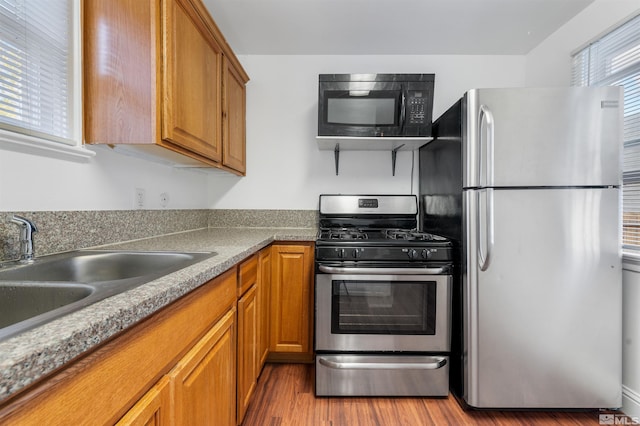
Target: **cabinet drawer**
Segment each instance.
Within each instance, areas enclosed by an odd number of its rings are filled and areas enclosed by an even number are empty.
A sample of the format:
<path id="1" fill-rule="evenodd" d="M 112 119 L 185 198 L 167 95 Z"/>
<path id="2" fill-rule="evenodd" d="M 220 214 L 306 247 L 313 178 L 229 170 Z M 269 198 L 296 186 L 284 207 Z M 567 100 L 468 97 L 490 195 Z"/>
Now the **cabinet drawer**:
<path id="1" fill-rule="evenodd" d="M 247 260 L 240 264 L 238 271 L 238 297 L 240 297 L 252 286 L 257 283 L 258 271 L 258 256 L 259 255 L 255 254 Z"/>
<path id="2" fill-rule="evenodd" d="M 449 391 L 449 358 L 445 356 L 375 355 L 333 355 L 317 354 L 316 359 L 316 395 L 323 396 L 447 396 Z"/>

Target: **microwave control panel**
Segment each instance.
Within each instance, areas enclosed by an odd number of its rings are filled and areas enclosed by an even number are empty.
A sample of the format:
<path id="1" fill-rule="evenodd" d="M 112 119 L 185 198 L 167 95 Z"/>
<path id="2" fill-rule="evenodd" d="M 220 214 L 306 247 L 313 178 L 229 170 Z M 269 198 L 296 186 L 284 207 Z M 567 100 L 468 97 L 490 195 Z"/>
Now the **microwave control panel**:
<path id="1" fill-rule="evenodd" d="M 427 95 L 424 91 L 418 91 L 410 90 L 407 97 L 408 103 L 408 115 L 407 119 L 409 125 L 418 125 L 425 124 Z"/>

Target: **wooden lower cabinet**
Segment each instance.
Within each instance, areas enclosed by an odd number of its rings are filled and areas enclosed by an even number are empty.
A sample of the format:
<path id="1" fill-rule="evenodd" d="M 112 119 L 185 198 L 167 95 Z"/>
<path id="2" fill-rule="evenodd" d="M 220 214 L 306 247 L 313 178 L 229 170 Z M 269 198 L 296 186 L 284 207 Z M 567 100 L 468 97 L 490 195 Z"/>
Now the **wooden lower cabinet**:
<path id="1" fill-rule="evenodd" d="M 119 426 L 161 426 L 170 425 L 172 417 L 171 408 L 171 400 L 170 377 L 164 377 L 160 381 L 139 400 L 116 425 Z"/>
<path id="2" fill-rule="evenodd" d="M 311 361 L 313 357 L 312 321 L 313 309 L 313 243 L 299 243 L 295 244 L 272 244 L 271 304 L 270 351 L 269 360 L 278 361 Z"/>
<path id="3" fill-rule="evenodd" d="M 126 424 L 144 424 L 158 420 L 162 425 L 166 419 L 180 413 L 179 406 L 169 404 L 170 416 L 165 415 L 167 405 L 163 401 L 166 384 L 161 380 L 189 358 L 195 348 L 201 347 L 215 329 L 225 330 L 222 349 L 208 352 L 199 368 L 206 368 L 207 374 L 215 376 L 216 388 L 207 396 L 219 411 L 230 412 L 229 417 L 216 414 L 215 425 L 235 424 L 235 328 L 229 328 L 228 317 L 235 325 L 235 308 L 237 300 L 236 267 L 226 272 L 129 329 L 68 366 L 0 406 L 0 424 L 32 425 L 73 425 L 116 424 L 119 420 Z M 185 391 L 181 400 L 187 401 Z M 171 385 L 176 390 L 177 386 L 174 381 Z"/>
<path id="4" fill-rule="evenodd" d="M 236 366 L 235 309 L 232 309 L 215 325 L 176 366 L 169 374 L 171 381 L 174 412 L 174 425 L 193 425 L 230 426 L 235 425 L 236 415 L 235 408 Z"/>
<path id="5" fill-rule="evenodd" d="M 257 385 L 258 370 L 257 353 L 258 312 L 257 287 L 255 284 L 238 300 L 238 340 L 237 357 L 238 361 L 237 370 L 237 424 L 241 423 L 243 419 Z"/>
<path id="6" fill-rule="evenodd" d="M 242 422 L 266 358 L 271 361 L 309 362 L 313 357 L 312 337 L 313 291 L 313 243 L 276 243 L 256 254 L 114 338 L 11 400 L 0 405 L 0 424 L 17 424 L 78 425 L 83 424 L 160 425 L 236 425 Z"/>
<path id="7" fill-rule="evenodd" d="M 157 426 L 174 425 L 235 425 L 235 388 L 236 380 L 235 373 L 235 309 L 231 309 L 176 365 L 176 366 L 145 394 L 117 424 L 118 426 L 131 425 Z"/>
<path id="8" fill-rule="evenodd" d="M 271 285 L 271 273 L 272 269 L 271 264 L 271 246 L 263 249 L 259 252 L 259 270 L 258 301 L 258 329 L 258 374 L 260 374 L 269 354 L 270 336 L 270 307 Z"/>

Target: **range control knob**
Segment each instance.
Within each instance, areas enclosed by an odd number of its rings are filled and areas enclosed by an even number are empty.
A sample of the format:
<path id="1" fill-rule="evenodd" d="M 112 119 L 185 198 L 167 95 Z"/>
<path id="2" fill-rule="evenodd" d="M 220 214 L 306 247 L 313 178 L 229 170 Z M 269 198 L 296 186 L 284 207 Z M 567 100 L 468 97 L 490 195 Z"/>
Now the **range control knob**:
<path id="1" fill-rule="evenodd" d="M 345 249 L 341 248 L 342 249 L 336 249 L 337 255 L 340 258 L 344 258 L 346 255 Z"/>
<path id="2" fill-rule="evenodd" d="M 433 253 L 437 252 L 436 251 L 435 249 L 423 249 L 421 254 L 424 259 L 428 259 L 432 257 Z"/>
<path id="3" fill-rule="evenodd" d="M 418 257 L 418 253 L 415 249 L 411 249 L 407 251 L 408 257 L 411 259 L 416 259 Z"/>
<path id="4" fill-rule="evenodd" d="M 354 249 L 353 252 L 353 258 L 355 258 L 356 259 L 361 257 L 361 250 L 358 249 Z"/>

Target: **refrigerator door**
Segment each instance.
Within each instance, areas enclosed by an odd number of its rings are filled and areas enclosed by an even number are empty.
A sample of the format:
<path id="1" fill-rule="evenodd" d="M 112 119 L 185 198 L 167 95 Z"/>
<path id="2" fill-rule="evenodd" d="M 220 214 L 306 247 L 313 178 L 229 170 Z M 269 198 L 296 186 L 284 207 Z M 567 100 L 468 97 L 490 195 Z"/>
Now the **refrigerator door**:
<path id="1" fill-rule="evenodd" d="M 619 186 L 621 182 L 619 167 L 621 151 L 622 91 L 620 87 L 574 87 L 560 88 L 475 89 L 466 93 L 463 99 L 463 187 L 468 188 L 489 187 L 592 186 Z"/>
<path id="2" fill-rule="evenodd" d="M 464 230 L 466 263 L 463 274 L 464 374 L 464 398 L 470 406 L 482 408 L 611 408 L 621 406 L 621 267 L 619 201 L 619 189 L 613 188 L 547 189 L 485 189 L 464 191 Z"/>

